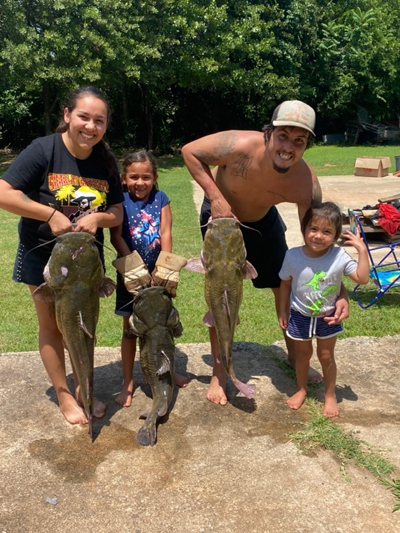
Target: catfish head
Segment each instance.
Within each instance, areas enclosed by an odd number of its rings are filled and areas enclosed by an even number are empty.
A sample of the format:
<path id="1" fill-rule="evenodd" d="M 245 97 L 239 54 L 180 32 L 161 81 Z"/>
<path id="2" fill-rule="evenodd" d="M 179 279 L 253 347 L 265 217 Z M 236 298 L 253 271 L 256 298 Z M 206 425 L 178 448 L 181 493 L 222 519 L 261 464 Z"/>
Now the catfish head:
<path id="1" fill-rule="evenodd" d="M 133 301 L 133 312 L 129 321 L 132 330 L 135 335 L 139 337 L 145 337 L 148 331 L 157 327 L 164 327 L 172 331 L 173 336 L 177 337 L 181 336 L 183 329 L 178 313 L 172 303 L 171 294 L 163 287 L 157 286 L 144 289 L 138 292 Z"/>

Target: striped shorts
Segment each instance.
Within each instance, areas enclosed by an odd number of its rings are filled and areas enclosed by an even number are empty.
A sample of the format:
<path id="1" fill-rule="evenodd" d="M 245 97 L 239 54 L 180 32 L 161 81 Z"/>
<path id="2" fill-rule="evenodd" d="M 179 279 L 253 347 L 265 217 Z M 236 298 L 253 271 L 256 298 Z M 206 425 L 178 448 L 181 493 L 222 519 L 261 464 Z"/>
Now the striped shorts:
<path id="1" fill-rule="evenodd" d="M 314 336 L 318 338 L 327 338 L 335 336 L 341 333 L 344 329 L 342 324 L 333 325 L 329 325 L 325 322 L 324 317 L 320 317 L 306 316 L 301 313 L 291 309 L 290 312 L 288 327 L 286 331 L 287 336 L 295 340 L 304 341 L 312 339 Z"/>

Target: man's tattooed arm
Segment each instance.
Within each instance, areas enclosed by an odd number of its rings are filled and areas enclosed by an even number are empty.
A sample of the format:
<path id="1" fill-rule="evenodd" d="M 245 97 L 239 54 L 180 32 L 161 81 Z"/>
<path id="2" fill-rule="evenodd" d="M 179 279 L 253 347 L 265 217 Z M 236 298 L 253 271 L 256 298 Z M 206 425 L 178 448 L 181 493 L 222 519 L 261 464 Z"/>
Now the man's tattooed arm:
<path id="1" fill-rule="evenodd" d="M 223 132 L 216 135 L 216 140 L 214 150 L 212 153 L 208 151 L 197 149 L 193 151 L 193 155 L 202 163 L 206 165 L 217 165 L 220 160 L 232 154 L 234 149 L 235 143 L 237 138 L 237 134 L 233 131 L 231 132 Z"/>

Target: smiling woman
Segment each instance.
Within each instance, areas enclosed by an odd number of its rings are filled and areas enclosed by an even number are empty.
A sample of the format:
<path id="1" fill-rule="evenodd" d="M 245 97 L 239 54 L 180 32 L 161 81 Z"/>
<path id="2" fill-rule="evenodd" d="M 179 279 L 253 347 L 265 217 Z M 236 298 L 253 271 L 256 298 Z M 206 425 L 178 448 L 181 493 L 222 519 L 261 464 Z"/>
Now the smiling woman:
<path id="1" fill-rule="evenodd" d="M 62 135 L 63 140 L 65 145 L 72 155 L 80 159 L 85 159 L 90 156 L 93 148 L 97 143 L 101 141 L 106 131 L 107 127 L 108 107 L 104 101 L 91 95 L 87 95 L 80 98 L 77 102 L 77 106 L 73 108 L 66 107 L 64 111 L 64 121 L 69 127 Z"/>
<path id="2" fill-rule="evenodd" d="M 19 227 L 19 244 L 14 268 L 13 281 L 28 284 L 31 294 L 44 282 L 43 272 L 54 247 L 54 237 L 69 232 L 85 232 L 96 236 L 96 241 L 103 243 L 103 229 L 118 225 L 122 220 L 122 203 L 123 197 L 117 167 L 114 157 L 103 140 L 110 117 L 109 105 L 105 96 L 95 87 L 88 86 L 77 89 L 71 95 L 56 133 L 33 141 L 14 161 L 0 180 L 0 207 L 21 216 Z M 63 340 L 55 318 L 54 304 L 36 300 L 34 302 L 39 324 L 39 348 L 44 365 L 53 384 L 58 398 L 60 409 L 69 423 L 87 423 L 87 417 L 82 409 L 79 387 L 71 394 L 66 381 Z M 104 415 L 105 405 L 94 402 L 94 416 Z M 100 245 L 99 252 L 103 262 L 103 251 Z"/>

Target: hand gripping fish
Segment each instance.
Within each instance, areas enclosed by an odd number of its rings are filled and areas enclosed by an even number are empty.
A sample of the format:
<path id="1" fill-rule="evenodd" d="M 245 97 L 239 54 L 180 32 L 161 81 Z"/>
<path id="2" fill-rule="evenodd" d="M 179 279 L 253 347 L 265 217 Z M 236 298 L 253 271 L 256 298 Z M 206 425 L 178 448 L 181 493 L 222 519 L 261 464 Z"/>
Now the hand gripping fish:
<path id="1" fill-rule="evenodd" d="M 255 392 L 255 386 L 242 383 L 235 376 L 232 359 L 232 350 L 235 328 L 238 322 L 238 315 L 243 293 L 243 279 L 252 279 L 258 276 L 253 266 L 246 259 L 246 251 L 238 220 L 231 218 L 218 218 L 209 221 L 202 249 L 201 258 L 194 258 L 189 260 L 185 268 L 189 270 L 205 273 L 205 298 L 209 311 L 202 320 L 207 326 L 216 328 L 219 347 L 219 357 L 226 372 L 231 378 L 235 386 L 248 398 L 252 398 Z"/>
<path id="2" fill-rule="evenodd" d="M 156 441 L 156 423 L 158 418 L 164 416 L 167 412 L 172 399 L 174 383 L 173 377 L 174 373 L 174 355 L 175 349 L 173 337 L 178 337 L 182 334 L 183 328 L 177 311 L 172 304 L 171 296 L 165 288 L 157 286 L 144 289 L 138 292 L 133 302 L 133 312 L 130 318 L 130 326 L 134 334 L 139 337 L 140 361 L 145 380 L 151 387 L 153 402 L 150 412 L 142 415 L 147 420 L 138 432 L 136 438 L 138 443 L 143 446 L 154 445 Z"/>
<path id="3" fill-rule="evenodd" d="M 34 293 L 34 297 L 40 300 L 48 302 L 54 301 L 57 325 L 62 334 L 64 343 L 69 353 L 79 384 L 82 404 L 87 416 L 89 424 L 89 434 L 93 440 L 92 412 L 93 400 L 93 381 L 95 332 L 99 314 L 99 297 L 110 296 L 115 288 L 115 283 L 109 278 L 105 277 L 94 235 L 83 232 L 70 232 L 58 236 L 50 257 L 44 271 L 45 283 L 39 286 Z"/>

